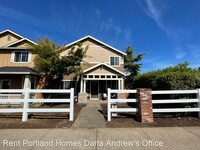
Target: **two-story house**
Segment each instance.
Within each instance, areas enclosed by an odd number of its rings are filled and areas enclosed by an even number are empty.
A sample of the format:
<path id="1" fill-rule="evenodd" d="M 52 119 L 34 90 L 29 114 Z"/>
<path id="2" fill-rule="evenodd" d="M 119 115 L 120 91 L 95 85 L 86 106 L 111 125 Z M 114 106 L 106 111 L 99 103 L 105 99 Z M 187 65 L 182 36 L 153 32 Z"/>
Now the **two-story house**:
<path id="1" fill-rule="evenodd" d="M 1 32 L 0 33 L 0 89 L 13 89 L 32 88 L 36 88 L 36 85 L 38 80 L 39 74 L 32 69 L 34 65 L 33 58 L 34 60 L 34 54 L 32 55 L 30 51 L 27 50 L 27 48 L 30 43 L 35 44 L 34 42 L 10 30 L 5 30 Z"/>
<path id="2" fill-rule="evenodd" d="M 91 36 L 87 36 L 80 39 L 65 46 L 66 50 L 59 55 L 63 56 L 67 55 L 69 50 L 78 43 L 81 43 L 83 48 L 87 46 L 88 48 L 85 57 L 83 58 L 83 62 L 81 66 L 82 70 L 82 71 L 81 75 L 77 76 L 72 74 L 73 75 L 64 75 L 63 79 L 64 87 L 65 88 L 75 87 L 75 93 L 78 93 L 78 101 L 81 102 L 85 102 L 88 100 L 98 100 L 104 98 L 105 96 L 106 98 L 107 88 L 116 89 L 123 89 L 124 87 L 124 57 L 126 54 L 99 40 L 98 40 Z"/>
<path id="3" fill-rule="evenodd" d="M 86 36 L 65 46 L 67 49 L 60 54 L 61 57 L 67 55 L 69 51 L 73 47 L 78 43 L 82 43 L 83 48 L 87 46 L 88 48 L 82 62 L 80 75 L 70 74 L 72 75 L 63 75 L 63 88 L 67 89 L 72 87 L 75 88 L 75 94 L 78 95 L 78 102 L 87 102 L 87 100 L 98 100 L 106 97 L 107 88 L 118 89 L 124 89 L 124 57 L 126 54 L 107 44 L 90 36 Z M 37 44 L 32 41 L 14 32 L 9 30 L 4 31 L 0 32 L 0 89 L 12 89 L 31 88 L 35 88 L 42 83 L 39 83 L 38 85 L 40 74 L 33 70 L 34 64 L 33 58 L 36 56 L 27 49 L 29 44 Z"/>

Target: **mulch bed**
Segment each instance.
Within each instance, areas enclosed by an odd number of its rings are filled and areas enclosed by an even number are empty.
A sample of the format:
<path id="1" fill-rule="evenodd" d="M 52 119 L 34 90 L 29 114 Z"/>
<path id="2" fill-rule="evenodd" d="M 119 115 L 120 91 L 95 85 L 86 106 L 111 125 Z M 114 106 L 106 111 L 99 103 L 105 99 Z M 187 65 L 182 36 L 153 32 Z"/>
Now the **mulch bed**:
<path id="1" fill-rule="evenodd" d="M 141 123 L 137 121 L 136 114 L 134 113 L 118 113 L 118 116 L 116 117 L 112 117 L 110 122 L 107 122 L 106 127 L 111 128 L 120 128 L 145 127 L 183 127 L 196 126 L 200 126 L 200 120 L 197 116 L 197 113 L 195 113 L 188 115 L 184 116 L 180 114 L 177 117 L 177 114 L 154 114 L 154 123 Z M 104 114 L 106 121 L 107 119 L 107 105 L 105 104 L 101 104 L 103 111 L 102 113 Z M 119 106 L 120 104 L 117 106 L 122 108 L 126 107 L 130 107 L 131 106 L 123 105 Z"/>
<path id="2" fill-rule="evenodd" d="M 72 126 L 73 122 L 69 121 L 69 114 L 67 113 L 31 113 L 30 112 L 28 121 L 24 122 L 22 122 L 22 113 L 12 113 L 8 114 L 0 114 L 0 129 L 12 129 L 29 128 L 27 129 L 34 128 L 68 128 Z M 69 108 L 69 104 L 50 104 L 52 105 L 47 105 L 37 106 L 37 108 Z M 75 104 L 74 114 L 75 120 L 77 116 L 85 105 L 83 104 Z"/>
<path id="3" fill-rule="evenodd" d="M 9 113 L 11 114 L 0 114 L 0 129 L 18 129 L 23 128 L 27 129 L 36 128 L 34 129 L 41 128 L 70 128 L 74 122 L 70 122 L 68 113 L 35 113 L 29 114 L 29 118 L 28 121 L 24 122 L 21 121 L 21 113 L 13 113 L 15 114 Z M 197 116 L 197 113 L 193 114 L 194 115 L 182 116 L 177 116 L 177 114 L 158 114 L 154 115 L 154 123 L 141 123 L 137 121 L 135 113 L 118 113 L 118 117 L 112 117 L 111 121 L 106 123 L 106 127 L 111 128 L 122 128 L 143 127 L 181 127 L 196 126 L 200 126 L 200 120 Z M 55 104 L 57 105 L 52 105 L 34 106 L 32 107 L 42 108 L 40 107 L 47 108 L 65 108 L 70 106 L 67 104 Z M 75 104 L 75 119 L 85 105 L 83 104 Z M 107 105 L 105 104 L 101 104 L 103 110 L 101 113 L 105 116 L 105 120 L 107 120 Z M 129 107 L 131 106 L 123 105 L 119 106 L 118 104 L 118 107 Z"/>

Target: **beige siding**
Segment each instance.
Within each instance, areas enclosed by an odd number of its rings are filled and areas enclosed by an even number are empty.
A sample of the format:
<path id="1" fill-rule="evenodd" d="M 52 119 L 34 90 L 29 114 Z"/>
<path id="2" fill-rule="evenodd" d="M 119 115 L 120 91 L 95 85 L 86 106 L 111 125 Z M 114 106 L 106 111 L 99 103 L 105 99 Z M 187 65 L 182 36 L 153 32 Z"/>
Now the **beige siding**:
<path id="1" fill-rule="evenodd" d="M 89 74 L 101 74 L 99 75 L 104 74 L 116 74 L 116 72 L 105 66 L 101 67 L 103 66 L 100 66 L 86 73 Z"/>
<path id="2" fill-rule="evenodd" d="M 82 60 L 89 63 L 92 62 L 100 62 L 109 64 L 109 60 L 111 56 L 115 56 L 116 58 L 116 56 L 120 57 L 120 63 L 123 63 L 123 56 L 111 50 L 106 47 L 93 47 L 91 46 L 90 48 L 90 45 L 86 53 L 86 57 Z"/>
<path id="3" fill-rule="evenodd" d="M 11 80 L 11 89 L 21 89 L 22 87 L 22 79 L 23 75 L 0 75 L 0 82 L 1 84 L 1 80 Z"/>
<path id="4" fill-rule="evenodd" d="M 19 37 L 12 35 L 14 34 L 9 33 L 5 33 L 1 35 L 0 36 L 0 47 L 2 47 L 9 44 L 14 42 L 20 39 Z M 10 36 L 10 40 L 9 37 L 8 36 Z"/>
<path id="5" fill-rule="evenodd" d="M 11 57 L 12 51 L 15 51 L 13 50 L 0 50 L 0 67 L 9 66 L 22 66 L 33 67 L 34 65 L 33 58 L 34 60 L 35 56 L 33 53 L 31 56 L 31 62 L 27 63 L 17 63 L 11 62 Z"/>
<path id="6" fill-rule="evenodd" d="M 93 64 L 104 63 L 109 64 L 110 58 L 112 56 L 116 56 L 120 57 L 120 66 L 115 68 L 121 71 L 123 71 L 124 56 L 121 54 L 109 48 L 94 41 L 90 40 L 86 40 L 82 42 L 82 47 L 84 47 L 89 46 L 86 53 L 86 57 L 82 59 L 84 60 L 83 61 L 89 64 Z M 61 56 L 67 55 L 69 50 L 72 48 L 70 46 L 67 50 L 61 53 Z"/>
<path id="7" fill-rule="evenodd" d="M 84 41 L 83 40 L 82 45 L 86 45 L 97 46 L 104 46 L 99 43 L 93 40 L 89 39 L 88 39 Z"/>
<path id="8" fill-rule="evenodd" d="M 124 72 L 124 64 L 122 64 L 118 67 L 114 67 L 114 68 L 120 70 L 118 71 Z"/>
<path id="9" fill-rule="evenodd" d="M 22 48 L 27 48 L 29 45 L 27 41 L 24 41 L 17 43 L 11 46 L 11 47 Z"/>

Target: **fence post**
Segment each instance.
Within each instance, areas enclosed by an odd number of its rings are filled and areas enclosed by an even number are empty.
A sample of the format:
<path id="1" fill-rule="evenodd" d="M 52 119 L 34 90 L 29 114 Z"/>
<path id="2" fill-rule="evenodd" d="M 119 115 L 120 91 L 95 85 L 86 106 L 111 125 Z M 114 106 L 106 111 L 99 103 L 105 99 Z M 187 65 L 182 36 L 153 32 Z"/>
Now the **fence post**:
<path id="1" fill-rule="evenodd" d="M 27 112 L 29 105 L 28 98 L 29 100 L 29 96 L 30 92 L 29 94 L 29 88 L 25 88 L 24 91 L 24 99 L 23 110 L 22 119 L 23 123 L 25 121 L 27 121 L 28 117 L 28 112 Z"/>
<path id="2" fill-rule="evenodd" d="M 111 121 L 111 114 L 110 110 L 111 106 L 110 98 L 111 98 L 110 88 L 108 88 L 108 94 L 107 92 L 108 96 L 108 100 L 107 111 L 107 120 L 110 121 Z"/>
<path id="3" fill-rule="evenodd" d="M 138 109 L 139 109 L 137 113 L 138 120 L 143 123 L 144 122 L 152 123 L 153 121 L 153 115 L 152 100 L 151 89 L 147 89 L 143 88 L 144 89 L 137 89 L 137 93 L 138 105 Z"/>
<path id="4" fill-rule="evenodd" d="M 70 115 L 69 120 L 72 121 L 74 120 L 74 88 L 71 88 L 70 91 Z"/>
<path id="5" fill-rule="evenodd" d="M 200 119 L 200 89 L 197 89 L 197 99 L 199 100 L 198 103 L 199 113 L 198 111 L 198 116 Z"/>

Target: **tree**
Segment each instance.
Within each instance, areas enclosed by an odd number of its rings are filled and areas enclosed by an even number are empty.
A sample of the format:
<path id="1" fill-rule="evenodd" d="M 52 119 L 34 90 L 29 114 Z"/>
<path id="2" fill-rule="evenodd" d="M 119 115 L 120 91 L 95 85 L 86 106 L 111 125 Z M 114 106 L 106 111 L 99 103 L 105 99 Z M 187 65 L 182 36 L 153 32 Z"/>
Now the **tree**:
<path id="1" fill-rule="evenodd" d="M 185 63 L 178 64 L 175 66 L 166 68 L 161 70 L 151 71 L 137 76 L 134 81 L 135 85 L 135 88 L 150 88 L 154 90 L 188 90 L 198 88 L 200 87 L 200 71 L 197 69 L 193 69 L 187 66 L 190 64 L 187 62 L 183 62 Z"/>
<path id="2" fill-rule="evenodd" d="M 80 70 L 80 65 L 83 58 L 85 54 L 86 49 L 83 49 L 79 43 L 77 46 L 72 47 L 67 56 L 60 57 L 60 53 L 67 49 L 63 45 L 61 46 L 57 44 L 47 38 L 42 39 L 38 38 L 37 41 L 37 45 L 32 45 L 31 44 L 30 49 L 36 56 L 34 60 L 34 66 L 35 70 L 41 73 L 42 73 L 41 79 L 42 83 L 41 84 L 43 87 L 40 88 L 58 88 L 62 80 L 64 72 L 65 74 L 78 73 Z"/>
<path id="3" fill-rule="evenodd" d="M 140 63 L 144 55 L 145 54 L 139 54 L 136 56 L 134 56 L 134 51 L 135 51 L 133 47 L 129 46 L 126 48 L 126 52 L 127 56 L 126 54 L 124 62 L 124 67 L 125 71 L 127 74 L 125 81 L 125 82 L 128 87 L 128 88 L 132 88 L 133 82 L 135 76 L 138 75 L 139 72 L 142 64 Z"/>

